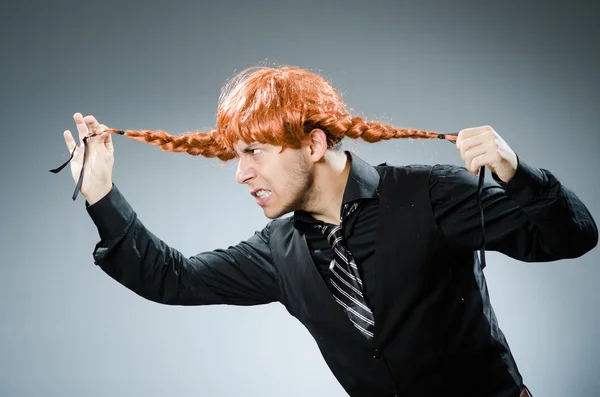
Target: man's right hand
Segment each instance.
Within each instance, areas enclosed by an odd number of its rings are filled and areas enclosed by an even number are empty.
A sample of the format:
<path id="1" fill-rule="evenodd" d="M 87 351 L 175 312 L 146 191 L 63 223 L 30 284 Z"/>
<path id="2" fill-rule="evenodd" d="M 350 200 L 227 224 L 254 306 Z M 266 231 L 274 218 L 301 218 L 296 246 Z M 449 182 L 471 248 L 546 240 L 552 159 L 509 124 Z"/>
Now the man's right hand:
<path id="1" fill-rule="evenodd" d="M 95 203 L 107 194 L 112 189 L 112 170 L 114 162 L 114 149 L 110 132 L 105 132 L 106 126 L 98 123 L 94 116 L 87 116 L 84 118 L 81 113 L 75 113 L 73 117 L 79 134 L 79 145 L 75 151 L 72 159 L 70 163 L 72 175 L 77 185 L 82 168 L 84 149 L 83 138 L 90 133 L 94 133 L 98 134 L 87 139 L 86 142 L 88 149 L 85 166 L 83 170 L 84 174 L 82 185 L 79 190 L 84 196 L 90 205 Z M 63 135 L 70 154 L 77 145 L 70 131 L 66 130 Z"/>

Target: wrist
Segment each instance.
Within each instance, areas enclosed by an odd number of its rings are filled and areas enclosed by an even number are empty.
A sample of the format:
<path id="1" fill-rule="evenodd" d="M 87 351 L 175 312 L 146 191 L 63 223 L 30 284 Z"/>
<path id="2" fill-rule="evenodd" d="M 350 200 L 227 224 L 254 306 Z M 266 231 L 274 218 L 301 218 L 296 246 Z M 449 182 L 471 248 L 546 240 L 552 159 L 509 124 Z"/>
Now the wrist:
<path id="1" fill-rule="evenodd" d="M 97 188 L 96 188 L 91 191 L 87 192 L 84 194 L 82 193 L 86 199 L 88 205 L 92 205 L 100 200 L 108 194 L 112 188 L 112 182 L 110 185 L 104 186 Z"/>

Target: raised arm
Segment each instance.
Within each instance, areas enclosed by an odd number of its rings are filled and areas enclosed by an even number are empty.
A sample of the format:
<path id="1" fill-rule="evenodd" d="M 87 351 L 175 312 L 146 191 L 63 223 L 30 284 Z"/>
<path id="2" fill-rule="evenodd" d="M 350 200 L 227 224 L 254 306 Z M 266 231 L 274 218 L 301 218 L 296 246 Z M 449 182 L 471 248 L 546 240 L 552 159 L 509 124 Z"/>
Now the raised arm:
<path id="1" fill-rule="evenodd" d="M 219 304 L 251 305 L 268 303 L 279 299 L 278 278 L 270 257 L 268 228 L 256 233 L 247 240 L 229 248 L 206 252 L 187 258 L 175 249 L 170 247 L 145 228 L 129 204 L 111 180 L 114 161 L 114 148 L 111 135 L 93 116 L 82 117 L 81 113 L 75 113 L 74 118 L 81 143 L 78 147 L 69 129 L 63 133 L 65 142 L 71 156 L 71 171 L 78 190 L 86 197 L 86 210 L 97 227 L 101 238 L 93 252 L 95 263 L 114 279 L 139 295 L 155 302 L 174 305 L 196 305 Z"/>
<path id="2" fill-rule="evenodd" d="M 587 208 L 579 198 L 556 178 L 550 171 L 530 166 L 518 157 L 518 166 L 515 174 L 507 184 L 503 182 L 493 173 L 494 182 L 486 180 L 482 193 L 482 201 L 485 223 L 486 249 L 501 252 L 515 259 L 528 262 L 551 261 L 578 257 L 586 253 L 598 244 L 598 230 L 595 222 Z M 477 196 L 478 178 L 462 167 L 447 165 L 436 165 L 432 170 L 430 182 L 430 192 L 433 212 L 441 232 L 455 248 L 475 251 L 481 246 L 481 229 Z"/>

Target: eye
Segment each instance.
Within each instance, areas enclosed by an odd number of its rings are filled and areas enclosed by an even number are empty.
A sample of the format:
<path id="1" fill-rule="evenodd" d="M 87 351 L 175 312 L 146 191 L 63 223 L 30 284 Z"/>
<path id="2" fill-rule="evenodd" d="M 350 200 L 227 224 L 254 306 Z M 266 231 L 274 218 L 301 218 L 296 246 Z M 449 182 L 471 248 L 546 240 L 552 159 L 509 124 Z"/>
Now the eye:
<path id="1" fill-rule="evenodd" d="M 254 154 L 258 154 L 261 153 L 261 149 L 257 148 L 252 148 L 254 149 L 250 149 L 250 151 L 254 156 Z"/>

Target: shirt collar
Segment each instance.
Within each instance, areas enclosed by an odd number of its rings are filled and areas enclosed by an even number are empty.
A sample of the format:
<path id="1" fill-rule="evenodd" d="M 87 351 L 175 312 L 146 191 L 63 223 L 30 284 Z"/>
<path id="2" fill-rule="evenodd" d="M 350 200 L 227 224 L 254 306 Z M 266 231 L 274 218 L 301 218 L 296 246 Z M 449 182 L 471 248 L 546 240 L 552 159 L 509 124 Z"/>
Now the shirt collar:
<path id="1" fill-rule="evenodd" d="M 351 167 L 343 197 L 343 204 L 356 200 L 377 198 L 378 194 L 377 190 L 380 180 L 380 176 L 376 169 L 371 165 L 352 152 L 346 150 L 345 153 L 348 159 L 351 163 Z M 298 221 L 309 223 L 313 223 L 317 221 L 306 212 L 301 210 L 294 211 L 294 225 L 298 226 Z"/>

